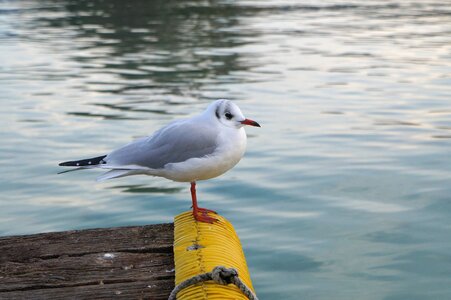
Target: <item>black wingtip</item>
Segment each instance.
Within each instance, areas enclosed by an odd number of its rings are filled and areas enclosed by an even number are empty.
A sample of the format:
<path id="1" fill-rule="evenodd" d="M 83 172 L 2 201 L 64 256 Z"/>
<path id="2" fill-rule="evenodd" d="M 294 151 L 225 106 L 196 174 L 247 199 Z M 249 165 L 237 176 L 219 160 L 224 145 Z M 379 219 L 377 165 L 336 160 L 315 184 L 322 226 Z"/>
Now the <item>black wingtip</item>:
<path id="1" fill-rule="evenodd" d="M 68 161 L 60 163 L 59 162 L 59 166 L 70 166 L 75 167 L 88 166 L 92 166 L 97 165 L 102 163 L 106 163 L 102 160 L 107 156 L 105 155 L 96 157 L 93 158 L 80 160 L 74 161 Z"/>

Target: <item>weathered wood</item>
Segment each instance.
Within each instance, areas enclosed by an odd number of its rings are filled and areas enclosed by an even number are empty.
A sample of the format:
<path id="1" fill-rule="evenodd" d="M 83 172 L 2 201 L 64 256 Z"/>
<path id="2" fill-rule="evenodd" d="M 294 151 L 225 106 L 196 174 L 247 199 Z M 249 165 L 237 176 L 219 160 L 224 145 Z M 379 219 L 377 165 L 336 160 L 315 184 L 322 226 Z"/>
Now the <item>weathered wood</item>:
<path id="1" fill-rule="evenodd" d="M 166 299 L 174 286 L 173 241 L 173 224 L 84 230 L 41 234 L 22 236 L 0 237 L 0 299 Z"/>

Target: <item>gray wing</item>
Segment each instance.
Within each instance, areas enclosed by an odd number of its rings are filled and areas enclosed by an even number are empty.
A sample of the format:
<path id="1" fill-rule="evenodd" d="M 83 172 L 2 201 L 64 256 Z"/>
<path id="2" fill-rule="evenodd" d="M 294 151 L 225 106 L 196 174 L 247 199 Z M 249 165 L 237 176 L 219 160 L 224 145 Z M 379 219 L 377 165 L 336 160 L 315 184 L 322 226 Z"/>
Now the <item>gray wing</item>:
<path id="1" fill-rule="evenodd" d="M 139 139 L 124 146 L 108 154 L 104 160 L 110 165 L 116 166 L 135 165 L 156 169 L 162 168 L 168 163 L 175 163 L 184 161 L 188 159 L 202 157 L 213 153 L 217 146 L 216 140 L 217 138 L 217 132 L 210 126 L 200 125 L 188 120 L 174 122 L 159 130 L 149 137 Z"/>

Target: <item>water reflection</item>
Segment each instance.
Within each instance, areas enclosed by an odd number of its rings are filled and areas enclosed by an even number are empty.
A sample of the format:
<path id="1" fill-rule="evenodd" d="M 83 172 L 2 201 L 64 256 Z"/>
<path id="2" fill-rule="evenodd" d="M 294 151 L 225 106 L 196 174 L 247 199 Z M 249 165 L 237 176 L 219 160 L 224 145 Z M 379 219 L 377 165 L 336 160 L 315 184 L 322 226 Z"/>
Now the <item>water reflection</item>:
<path id="1" fill-rule="evenodd" d="M 112 109 L 125 111 L 142 112 L 156 114 L 162 114 L 166 115 L 171 113 L 166 110 L 162 109 L 146 109 L 134 108 L 133 106 L 121 104 L 98 103 L 93 103 L 93 105 L 95 105 Z"/>
<path id="2" fill-rule="evenodd" d="M 272 1 L 74 1 L 24 1 L 3 1 L 0 10 L 0 55 L 4 58 L 0 67 L 1 128 L 0 161 L 4 175 L 1 179 L 0 234 L 11 234 L 93 227 L 171 222 L 174 215 L 190 208 L 189 189 L 186 185 L 139 176 L 103 183 L 95 183 L 96 173 L 88 171 L 57 175 L 56 162 L 105 153 L 137 137 L 149 134 L 172 120 L 200 112 L 211 99 L 225 97 L 239 101 L 246 115 L 265 124 L 260 132 L 248 130 L 248 152 L 238 166 L 222 177 L 199 184 L 200 202 L 231 219 L 242 240 L 257 291 L 261 299 L 401 299 L 430 298 L 432 289 L 436 299 L 449 299 L 450 287 L 445 265 L 447 249 L 451 248 L 449 202 L 451 172 L 450 139 L 450 69 L 451 37 L 447 24 L 451 23 L 450 9 L 445 2 L 412 0 L 390 3 L 386 1 L 366 2 L 326 0 L 320 3 L 302 3 L 294 0 Z"/>
<path id="3" fill-rule="evenodd" d="M 178 193 L 183 190 L 185 189 L 181 188 L 172 188 L 152 187 L 144 185 L 119 185 L 110 187 L 112 189 L 118 189 L 122 191 L 120 192 L 131 193 L 160 193 L 169 194 Z"/>
<path id="4" fill-rule="evenodd" d="M 106 119 L 115 120 L 128 120 L 139 119 L 137 118 L 132 118 L 121 115 L 115 114 L 116 115 L 110 114 L 100 114 L 85 112 L 67 112 L 68 115 L 79 116 L 86 117 L 90 117 Z"/>
<path id="5" fill-rule="evenodd" d="M 246 44 L 246 38 L 254 38 L 258 33 L 247 30 L 239 30 L 241 14 L 250 12 L 234 5 L 203 5 L 194 2 L 138 1 L 131 2 L 117 1 L 65 1 L 63 6 L 55 9 L 59 13 L 51 14 L 47 13 L 34 21 L 39 24 L 37 38 L 48 38 L 49 31 L 64 28 L 75 49 L 70 58 L 83 66 L 82 74 L 87 77 L 87 85 L 96 85 L 109 84 L 109 89 L 95 88 L 94 91 L 110 93 L 154 93 L 153 89 L 164 89 L 164 94 L 198 97 L 203 86 L 212 82 L 226 83 L 219 78 L 227 76 L 227 83 L 246 81 L 246 76 L 229 76 L 233 72 L 244 72 L 253 66 L 252 61 L 244 59 L 234 48 Z M 96 76 L 97 82 L 90 79 L 96 74 L 107 74 L 119 77 L 119 81 Z"/>

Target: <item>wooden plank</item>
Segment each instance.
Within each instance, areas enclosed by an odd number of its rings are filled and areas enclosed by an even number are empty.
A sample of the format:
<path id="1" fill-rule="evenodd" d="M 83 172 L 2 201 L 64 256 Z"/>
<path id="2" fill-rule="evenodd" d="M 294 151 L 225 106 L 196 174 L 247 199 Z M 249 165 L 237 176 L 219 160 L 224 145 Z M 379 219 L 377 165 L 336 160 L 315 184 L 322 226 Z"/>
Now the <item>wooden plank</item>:
<path id="1" fill-rule="evenodd" d="M 144 282 L 138 281 L 127 283 L 122 283 L 92 286 L 66 287 L 47 289 L 42 289 L 23 291 L 8 292 L 0 293 L 0 299 L 11 300 L 27 300 L 31 299 L 54 300 L 79 299 L 144 299 L 167 300 L 170 293 L 173 287 L 173 279 L 169 280 L 160 280 L 157 282 L 150 285 L 148 281 Z"/>
<path id="2" fill-rule="evenodd" d="M 98 229 L 62 232 L 0 238 L 0 299 L 162 299 L 166 299 L 174 286 L 173 243 L 173 224 Z"/>

